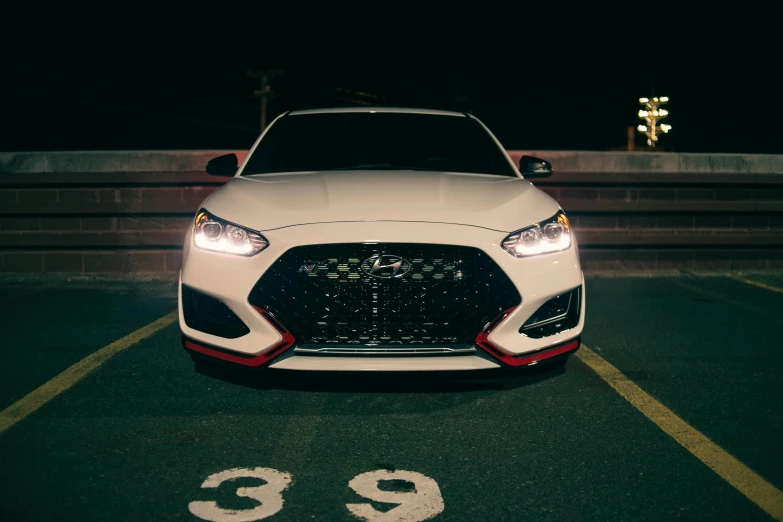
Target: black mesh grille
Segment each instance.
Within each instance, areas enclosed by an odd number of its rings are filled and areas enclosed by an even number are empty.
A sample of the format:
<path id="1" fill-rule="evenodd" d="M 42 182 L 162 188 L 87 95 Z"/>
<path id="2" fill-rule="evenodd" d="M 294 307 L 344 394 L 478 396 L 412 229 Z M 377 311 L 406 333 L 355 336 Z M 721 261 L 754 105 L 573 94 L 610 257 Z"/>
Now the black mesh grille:
<path id="1" fill-rule="evenodd" d="M 249 295 L 250 303 L 270 311 L 293 333 L 300 347 L 332 345 L 408 346 L 413 345 L 473 345 L 476 336 L 487 322 L 503 311 L 520 303 L 520 297 L 514 285 L 490 257 L 479 249 L 458 246 L 419 244 L 351 244 L 298 246 L 284 253 L 260 279 Z"/>
<path id="2" fill-rule="evenodd" d="M 234 312 L 221 301 L 197 291 L 185 285 L 182 285 L 182 297 L 183 313 L 186 324 L 191 328 L 213 335 L 226 338 L 237 338 L 249 333 L 249 329 Z"/>
<path id="3" fill-rule="evenodd" d="M 581 286 L 547 301 L 532 315 L 520 329 L 520 333 L 533 338 L 541 338 L 559 333 L 578 325 L 580 317 L 581 305 Z"/>

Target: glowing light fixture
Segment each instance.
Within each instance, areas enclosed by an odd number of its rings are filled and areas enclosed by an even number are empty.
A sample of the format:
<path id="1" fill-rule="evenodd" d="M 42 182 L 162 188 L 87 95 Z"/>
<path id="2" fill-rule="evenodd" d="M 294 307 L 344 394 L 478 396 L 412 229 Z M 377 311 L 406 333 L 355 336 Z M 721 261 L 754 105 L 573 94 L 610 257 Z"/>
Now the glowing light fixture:
<path id="1" fill-rule="evenodd" d="M 647 125 L 638 125 L 637 130 L 647 136 L 647 145 L 651 148 L 655 148 L 660 133 L 667 133 L 672 129 L 671 125 L 663 124 L 659 124 L 658 122 L 669 115 L 669 111 L 659 107 L 663 104 L 668 103 L 669 97 L 653 97 L 652 99 L 644 98 L 639 99 L 640 104 L 645 107 L 638 112 L 638 117 L 644 120 Z"/>
<path id="2" fill-rule="evenodd" d="M 269 244 L 265 237 L 259 233 L 225 221 L 214 216 L 202 208 L 196 216 L 194 224 L 193 241 L 197 248 L 227 254 L 246 256 L 253 256 L 266 248 Z"/>
<path id="3" fill-rule="evenodd" d="M 567 249 L 572 245 L 570 224 L 568 218 L 561 210 L 556 215 L 549 219 L 512 233 L 503 240 L 502 245 L 507 252 L 516 257 L 526 257 L 551 253 Z"/>

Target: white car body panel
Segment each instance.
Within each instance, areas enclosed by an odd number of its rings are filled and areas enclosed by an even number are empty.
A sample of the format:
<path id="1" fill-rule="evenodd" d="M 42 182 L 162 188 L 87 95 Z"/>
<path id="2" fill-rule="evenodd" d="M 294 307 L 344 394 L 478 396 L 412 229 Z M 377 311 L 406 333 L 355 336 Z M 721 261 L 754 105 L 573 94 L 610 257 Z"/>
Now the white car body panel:
<path id="1" fill-rule="evenodd" d="M 581 308 L 578 326 L 543 338 L 526 337 L 518 330 L 546 300 L 584 285 L 576 241 L 572 234 L 572 246 L 559 252 L 521 258 L 513 257 L 500 246 L 507 234 L 552 217 L 561 209 L 557 203 L 522 177 L 423 171 L 341 171 L 268 174 L 240 177 L 244 162 L 236 177 L 208 197 L 201 206 L 218 218 L 262 233 L 270 245 L 258 254 L 248 257 L 203 250 L 192 245 L 193 228 L 186 234 L 180 283 L 223 302 L 249 327 L 251 333 L 232 339 L 214 336 L 189 327 L 185 322 L 180 296 L 180 328 L 187 338 L 245 356 L 262 354 L 282 341 L 281 334 L 250 305 L 247 297 L 265 271 L 284 253 L 295 246 L 347 243 L 419 243 L 476 247 L 488 255 L 509 278 L 521 296 L 521 304 L 489 334 L 488 341 L 508 356 L 526 354 L 557 346 L 580 336 L 585 320 L 585 291 L 581 292 Z M 488 356 L 361 356 L 357 357 L 297 355 L 294 349 L 271 363 L 271 369 L 396 371 L 489 369 L 502 366 Z M 457 113 L 418 111 L 424 113 L 466 117 Z M 336 110 L 336 112 L 367 112 L 368 108 Z M 411 112 L 406 110 L 386 109 L 390 112 Z M 298 111 L 302 114 L 328 111 Z"/>
<path id="2" fill-rule="evenodd" d="M 209 211 L 219 217 L 261 232 L 299 224 L 358 221 L 379 222 L 383 221 L 449 223 L 509 232 L 553 216 L 560 208 L 553 199 L 541 197 L 541 192 L 525 179 L 493 175 L 400 171 L 338 171 L 319 173 L 267 174 L 232 179 L 206 201 Z"/>

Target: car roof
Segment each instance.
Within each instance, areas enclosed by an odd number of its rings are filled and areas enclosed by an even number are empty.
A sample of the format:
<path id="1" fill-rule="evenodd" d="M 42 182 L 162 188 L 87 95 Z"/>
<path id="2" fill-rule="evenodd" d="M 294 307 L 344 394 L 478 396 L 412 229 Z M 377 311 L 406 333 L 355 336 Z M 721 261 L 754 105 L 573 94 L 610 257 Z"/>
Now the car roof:
<path id="1" fill-rule="evenodd" d="M 390 107 L 383 107 L 364 106 L 360 107 L 343 107 L 290 111 L 287 115 L 321 114 L 334 113 L 393 113 L 416 114 L 425 114 L 466 117 L 465 113 L 429 109 Z"/>

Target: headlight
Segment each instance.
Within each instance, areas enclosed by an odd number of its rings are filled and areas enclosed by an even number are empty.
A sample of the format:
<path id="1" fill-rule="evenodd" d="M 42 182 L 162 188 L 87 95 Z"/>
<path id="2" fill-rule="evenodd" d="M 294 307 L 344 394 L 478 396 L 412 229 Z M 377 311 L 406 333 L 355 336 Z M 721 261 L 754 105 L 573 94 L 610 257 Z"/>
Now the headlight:
<path id="1" fill-rule="evenodd" d="M 503 240 L 502 245 L 505 250 L 516 257 L 525 257 L 555 252 L 569 248 L 572 242 L 570 224 L 564 213 L 560 211 L 554 217 L 513 233 Z"/>
<path id="2" fill-rule="evenodd" d="M 268 246 L 268 240 L 257 232 L 229 223 L 214 216 L 202 208 L 196 215 L 194 226 L 194 243 L 198 248 L 229 254 L 248 256 L 256 255 Z"/>

